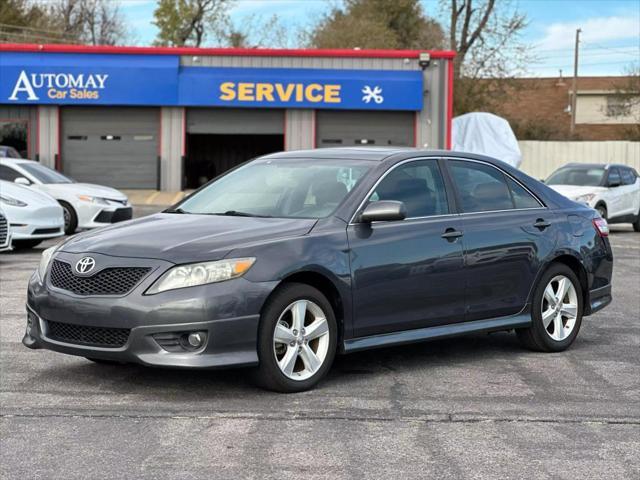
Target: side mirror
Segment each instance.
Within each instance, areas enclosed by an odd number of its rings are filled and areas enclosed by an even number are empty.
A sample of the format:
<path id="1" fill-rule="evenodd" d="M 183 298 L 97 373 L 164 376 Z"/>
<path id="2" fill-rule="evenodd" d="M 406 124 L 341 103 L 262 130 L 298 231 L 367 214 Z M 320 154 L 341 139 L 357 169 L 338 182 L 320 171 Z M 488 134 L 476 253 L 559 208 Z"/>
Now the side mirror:
<path id="1" fill-rule="evenodd" d="M 17 177 L 16 179 L 15 177 L 14 183 L 25 186 L 30 186 L 31 184 L 31 183 L 27 178 L 23 177 Z"/>
<path id="2" fill-rule="evenodd" d="M 390 200 L 388 201 L 378 201 L 369 203 L 359 217 L 359 221 L 363 223 L 370 223 L 376 221 L 393 221 L 404 220 L 407 215 L 406 208 L 403 202 Z"/>

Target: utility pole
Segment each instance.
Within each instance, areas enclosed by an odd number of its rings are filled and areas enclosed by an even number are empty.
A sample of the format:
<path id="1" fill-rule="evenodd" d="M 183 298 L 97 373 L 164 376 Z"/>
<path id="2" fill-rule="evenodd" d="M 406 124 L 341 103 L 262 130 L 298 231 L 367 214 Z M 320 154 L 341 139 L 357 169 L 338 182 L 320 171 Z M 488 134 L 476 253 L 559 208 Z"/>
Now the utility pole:
<path id="1" fill-rule="evenodd" d="M 574 56 L 574 72 L 572 84 L 571 109 L 571 114 L 570 135 L 573 137 L 575 130 L 576 118 L 577 96 L 577 85 L 578 69 L 579 47 L 579 42 L 581 30 L 579 27 L 576 31 L 575 45 Z"/>

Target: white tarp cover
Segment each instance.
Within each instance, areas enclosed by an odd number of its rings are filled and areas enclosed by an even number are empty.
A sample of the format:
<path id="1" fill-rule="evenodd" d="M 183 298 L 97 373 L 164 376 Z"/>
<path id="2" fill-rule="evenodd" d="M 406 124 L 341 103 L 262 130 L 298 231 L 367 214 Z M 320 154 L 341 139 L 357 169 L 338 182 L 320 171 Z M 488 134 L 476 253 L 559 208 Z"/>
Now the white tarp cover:
<path id="1" fill-rule="evenodd" d="M 486 155 L 503 161 L 518 169 L 522 161 L 522 157 L 517 140 L 507 120 L 491 113 L 475 112 L 462 115 L 454 118 L 452 128 L 452 148 L 456 151 L 473 153 Z"/>

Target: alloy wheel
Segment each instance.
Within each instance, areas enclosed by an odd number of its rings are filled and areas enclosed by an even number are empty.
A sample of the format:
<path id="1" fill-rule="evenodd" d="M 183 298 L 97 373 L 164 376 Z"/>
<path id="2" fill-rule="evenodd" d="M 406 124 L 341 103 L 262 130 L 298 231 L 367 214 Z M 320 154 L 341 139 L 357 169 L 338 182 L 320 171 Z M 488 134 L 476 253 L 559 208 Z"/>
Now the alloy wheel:
<path id="1" fill-rule="evenodd" d="M 63 213 L 64 225 L 65 233 L 69 228 L 71 220 L 71 215 L 68 209 L 69 208 L 67 208 L 63 206 Z"/>
<path id="2" fill-rule="evenodd" d="M 277 364 L 283 374 L 290 379 L 298 381 L 306 380 L 314 375 L 323 365 L 328 353 L 330 336 L 329 325 L 324 312 L 317 304 L 309 300 L 302 299 L 292 303 L 283 311 L 278 320 L 273 335 L 273 349 Z"/>
<path id="3" fill-rule="evenodd" d="M 575 326 L 578 313 L 578 302 L 577 291 L 570 279 L 563 275 L 557 275 L 550 280 L 545 289 L 542 301 L 542 322 L 546 332 L 554 341 L 561 341 L 567 338 L 572 332 Z"/>

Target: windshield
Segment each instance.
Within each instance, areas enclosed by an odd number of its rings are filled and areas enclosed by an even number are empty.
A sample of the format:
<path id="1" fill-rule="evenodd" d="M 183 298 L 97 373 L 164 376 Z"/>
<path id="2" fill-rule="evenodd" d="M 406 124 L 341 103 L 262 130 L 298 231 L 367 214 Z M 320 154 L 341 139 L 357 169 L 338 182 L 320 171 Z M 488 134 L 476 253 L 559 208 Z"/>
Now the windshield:
<path id="1" fill-rule="evenodd" d="M 372 163 L 364 161 L 300 159 L 279 159 L 277 160 L 261 160 L 249 163 L 220 178 L 187 199 L 176 209 L 167 211 L 178 213 L 187 213 L 290 218 L 322 218 L 331 214 L 351 190 L 371 167 Z"/>
<path id="2" fill-rule="evenodd" d="M 550 176 L 545 183 L 549 185 L 561 185 L 584 186 L 601 186 L 605 171 L 603 167 L 591 167 L 585 166 L 583 167 L 572 167 L 559 169 Z"/>
<path id="3" fill-rule="evenodd" d="M 20 167 L 26 171 L 31 175 L 44 184 L 54 184 L 73 183 L 73 180 L 54 170 L 36 163 L 21 163 Z"/>

